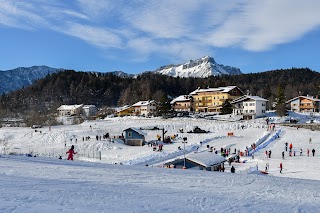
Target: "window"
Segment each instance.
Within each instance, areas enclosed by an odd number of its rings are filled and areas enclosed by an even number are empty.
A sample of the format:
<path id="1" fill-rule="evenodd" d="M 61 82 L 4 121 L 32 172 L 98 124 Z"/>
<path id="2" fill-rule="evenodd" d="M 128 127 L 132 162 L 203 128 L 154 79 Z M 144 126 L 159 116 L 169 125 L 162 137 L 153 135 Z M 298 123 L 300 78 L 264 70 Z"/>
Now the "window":
<path id="1" fill-rule="evenodd" d="M 128 137 L 132 137 L 132 132 L 128 132 Z"/>

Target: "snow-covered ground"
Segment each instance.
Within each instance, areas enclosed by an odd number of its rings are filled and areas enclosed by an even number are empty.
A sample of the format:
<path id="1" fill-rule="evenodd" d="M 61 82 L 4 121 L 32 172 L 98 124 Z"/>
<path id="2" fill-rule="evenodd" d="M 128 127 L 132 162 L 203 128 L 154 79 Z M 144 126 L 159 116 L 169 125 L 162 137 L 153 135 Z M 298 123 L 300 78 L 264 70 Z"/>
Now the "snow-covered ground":
<path id="1" fill-rule="evenodd" d="M 110 118 L 105 120 L 86 122 L 79 125 L 44 127 L 39 129 L 6 127 L 0 128 L 1 167 L 0 176 L 0 212 L 159 212 L 233 212 L 237 211 L 254 212 L 320 212 L 320 181 L 319 173 L 320 147 L 319 132 L 300 128 L 282 127 L 277 124 L 274 131 L 269 131 L 264 118 L 250 121 L 236 121 L 232 119 L 226 121 L 186 118 L 163 119 L 159 118 Z M 218 149 L 222 147 L 244 151 L 246 146 L 262 141 L 254 155 L 254 159 L 250 156 L 241 156 L 240 163 L 231 163 L 237 169 L 235 174 L 230 173 L 230 167 L 226 164 L 226 173 L 191 170 L 169 169 L 162 168 L 163 163 L 176 158 L 183 157 L 184 150 L 177 150 L 179 146 L 183 148 L 182 137 L 187 137 L 186 155 L 193 154 L 199 146 L 199 152 L 208 152 L 207 145 Z M 162 152 L 155 152 L 147 145 L 140 147 L 125 146 L 120 139 L 111 140 L 98 137 L 108 133 L 112 137 L 121 135 L 123 130 L 130 127 L 149 129 L 155 126 L 166 130 L 169 136 L 179 134 L 172 144 L 165 144 Z M 286 151 L 284 160 L 281 153 L 285 150 L 285 142 L 292 143 L 296 156 L 290 157 Z M 67 161 L 65 152 L 71 145 L 75 145 L 75 161 Z M 142 130 L 147 133 L 146 141 L 154 141 L 161 131 L 157 130 Z M 266 163 L 270 164 L 268 174 L 249 174 L 250 168 L 257 168 L 264 172 Z M 186 133 L 191 130 L 196 126 L 210 132 L 203 134 Z M 296 115 L 303 123 L 309 119 L 308 115 Z M 284 120 L 270 115 L 271 121 L 277 123 Z M 271 158 L 265 158 L 265 150 L 272 151 Z M 279 164 L 283 164 L 283 173 L 279 172 Z M 316 150 L 314 158 L 311 152 L 312 148 Z M 32 153 L 32 157 L 27 157 L 25 153 Z M 226 136 L 233 131 L 234 137 Z M 83 139 L 90 135 L 90 140 Z M 311 151 L 307 157 L 307 149 Z M 63 160 L 57 158 L 61 155 Z M 302 156 L 299 155 L 302 148 Z"/>

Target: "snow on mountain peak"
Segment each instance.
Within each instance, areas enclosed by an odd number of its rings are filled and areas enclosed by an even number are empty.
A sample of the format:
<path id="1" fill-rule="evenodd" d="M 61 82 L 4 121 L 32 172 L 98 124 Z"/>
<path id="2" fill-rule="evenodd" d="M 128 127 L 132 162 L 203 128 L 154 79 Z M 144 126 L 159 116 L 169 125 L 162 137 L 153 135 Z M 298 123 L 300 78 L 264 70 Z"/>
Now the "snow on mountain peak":
<path id="1" fill-rule="evenodd" d="M 190 61 L 183 64 L 177 65 L 171 65 L 163 66 L 157 69 L 155 72 L 160 74 L 167 75 L 175 77 L 190 77 L 203 78 L 211 76 L 226 75 L 233 75 L 242 74 L 239 68 L 232 67 L 230 66 L 226 66 L 216 63 L 216 62 L 213 57 L 207 56 L 205 56 L 201 58 L 196 60 L 190 60 Z"/>

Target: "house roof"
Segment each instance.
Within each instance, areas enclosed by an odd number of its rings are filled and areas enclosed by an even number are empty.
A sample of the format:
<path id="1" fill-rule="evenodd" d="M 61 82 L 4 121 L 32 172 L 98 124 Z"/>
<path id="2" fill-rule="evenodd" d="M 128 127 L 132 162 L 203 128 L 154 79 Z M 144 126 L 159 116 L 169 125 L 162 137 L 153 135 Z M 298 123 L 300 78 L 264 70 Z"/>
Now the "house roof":
<path id="1" fill-rule="evenodd" d="M 94 105 L 84 105 L 83 108 L 96 108 L 96 106 Z"/>
<path id="2" fill-rule="evenodd" d="M 203 166 L 208 167 L 214 165 L 219 164 L 226 161 L 226 160 L 223 156 L 216 154 L 215 154 L 211 152 L 203 151 L 205 152 L 201 152 L 193 154 L 192 154 L 186 157 L 187 159 L 196 163 Z"/>
<path id="3" fill-rule="evenodd" d="M 133 107 L 140 106 L 146 106 L 156 101 L 152 100 L 149 100 L 151 101 L 140 101 L 132 105 Z"/>
<path id="4" fill-rule="evenodd" d="M 266 101 L 266 102 L 269 100 L 260 97 L 258 96 L 257 96 L 246 95 L 242 96 L 232 101 L 231 104 L 234 104 L 239 102 L 243 102 L 248 100 L 261 101 Z"/>
<path id="5" fill-rule="evenodd" d="M 190 97 L 187 95 L 182 95 L 180 96 L 179 96 L 171 101 L 170 104 L 174 104 L 175 102 L 190 101 Z"/>
<path id="6" fill-rule="evenodd" d="M 133 106 L 128 105 L 124 105 L 126 106 L 121 107 L 116 110 L 117 113 L 128 109 L 132 107 Z"/>
<path id="7" fill-rule="evenodd" d="M 78 108 L 83 107 L 83 104 L 79 105 L 62 105 L 56 110 L 73 110 Z"/>
<path id="8" fill-rule="evenodd" d="M 129 127 L 131 128 L 128 128 L 122 131 L 130 130 L 130 129 L 136 132 L 141 135 L 146 136 L 147 134 L 139 129 L 133 127 Z"/>
<path id="9" fill-rule="evenodd" d="M 226 93 L 230 91 L 235 88 L 237 88 L 237 86 L 228 86 L 226 87 L 211 88 L 203 89 L 197 89 L 189 94 L 192 95 L 196 95 L 197 93 L 206 92 L 213 92 L 218 91 Z"/>
<path id="10" fill-rule="evenodd" d="M 320 99 L 316 98 L 315 98 L 312 96 L 300 96 L 293 98 L 287 101 L 286 103 L 288 103 L 300 98 L 304 98 L 307 99 L 314 101 L 320 101 Z"/>

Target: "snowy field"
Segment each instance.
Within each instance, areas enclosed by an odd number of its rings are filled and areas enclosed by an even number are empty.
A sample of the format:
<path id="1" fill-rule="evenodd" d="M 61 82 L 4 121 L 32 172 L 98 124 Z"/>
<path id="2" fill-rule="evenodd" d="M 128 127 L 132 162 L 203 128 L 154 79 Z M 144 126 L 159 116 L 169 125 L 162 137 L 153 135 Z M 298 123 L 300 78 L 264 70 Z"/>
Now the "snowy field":
<path id="1" fill-rule="evenodd" d="M 6 127 L 0 128 L 1 167 L 0 178 L 1 183 L 0 212 L 234 212 L 238 211 L 253 212 L 320 212 L 320 178 L 319 174 L 320 146 L 319 132 L 300 128 L 284 127 L 277 124 L 273 132 L 268 129 L 264 118 L 248 121 L 235 121 L 231 118 L 227 121 L 186 118 L 163 119 L 159 118 L 110 118 L 105 120 L 86 122 L 79 125 L 44 127 L 39 129 Z M 179 146 L 183 148 L 182 137 L 187 137 L 185 155 L 194 154 L 198 147 L 198 152 L 208 152 L 207 144 L 217 149 L 228 148 L 243 151 L 253 143 L 262 142 L 254 154 L 254 159 L 250 156 L 242 156 L 239 163 L 231 163 L 237 169 L 235 174 L 230 173 L 230 167 L 226 164 L 226 173 L 191 170 L 170 169 L 162 168 L 162 164 L 170 160 L 183 157 L 184 151 L 178 149 Z M 130 127 L 149 129 L 155 127 L 164 128 L 168 136 L 179 134 L 172 144 L 164 144 L 162 152 L 155 152 L 147 145 L 140 147 L 125 146 L 120 139 L 110 140 L 99 137 L 107 133 L 113 138 L 122 135 L 124 129 Z M 157 135 L 162 135 L 160 130 L 142 130 L 147 133 L 146 141 L 155 141 Z M 75 145 L 75 161 L 67 161 L 65 153 L 71 145 Z M 285 150 L 285 142 L 292 143 L 296 156 L 291 157 Z M 196 126 L 210 132 L 204 134 L 186 133 Z M 297 115 L 302 123 L 311 119 L 305 115 Z M 264 171 L 267 162 L 269 166 L 268 175 L 263 175 L 259 171 Z M 272 151 L 271 159 L 265 157 L 265 150 Z M 278 123 L 282 119 L 271 116 L 271 122 Z M 283 163 L 283 172 L 280 173 L 279 163 Z M 249 174 L 252 169 L 258 167 L 258 171 Z M 26 152 L 37 157 L 26 157 Z M 315 156 L 312 156 L 312 149 L 316 149 Z M 233 131 L 233 137 L 226 136 Z M 307 157 L 307 149 L 311 151 Z M 285 158 L 281 157 L 284 150 Z M 62 155 L 62 160 L 57 158 Z"/>

